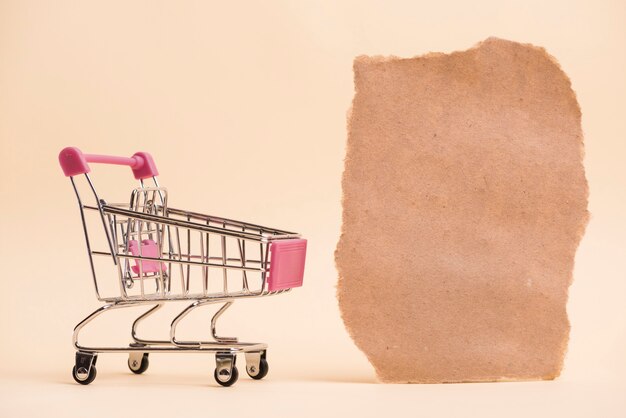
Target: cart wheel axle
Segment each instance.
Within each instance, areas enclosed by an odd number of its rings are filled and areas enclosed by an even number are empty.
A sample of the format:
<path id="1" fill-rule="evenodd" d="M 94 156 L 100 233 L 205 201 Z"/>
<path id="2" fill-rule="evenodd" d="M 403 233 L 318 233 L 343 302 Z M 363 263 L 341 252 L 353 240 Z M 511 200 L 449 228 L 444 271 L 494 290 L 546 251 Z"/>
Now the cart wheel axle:
<path id="1" fill-rule="evenodd" d="M 228 387 L 232 385 L 237 382 L 239 375 L 238 370 L 234 365 L 230 373 L 224 369 L 218 375 L 218 369 L 216 368 L 214 373 L 214 377 L 217 383 L 223 386 Z"/>
<path id="2" fill-rule="evenodd" d="M 149 353 L 130 353 L 128 361 L 128 366 L 131 371 L 136 374 L 142 374 L 148 369 L 149 365 Z"/>
<path id="3" fill-rule="evenodd" d="M 92 365 L 88 371 L 85 367 L 79 366 L 81 367 L 74 366 L 72 372 L 73 377 L 76 382 L 83 385 L 87 385 L 94 381 L 96 377 L 97 373 L 96 367 Z"/>
<path id="4" fill-rule="evenodd" d="M 247 367 L 246 370 L 248 374 L 252 379 L 259 380 L 263 379 L 268 373 L 269 369 L 268 363 L 265 358 L 261 358 L 258 367 L 254 366 Z"/>
<path id="5" fill-rule="evenodd" d="M 266 357 L 268 351 L 264 350 L 259 352 L 245 352 L 246 360 L 246 372 L 252 379 L 259 380 L 263 379 L 268 373 L 269 369 L 268 363 Z"/>
<path id="6" fill-rule="evenodd" d="M 214 373 L 214 377 L 217 383 L 223 386 L 227 387 L 233 385 L 238 379 L 239 374 L 235 364 L 236 362 L 236 355 L 232 353 L 216 353 L 216 367 Z"/>
<path id="7" fill-rule="evenodd" d="M 97 360 L 97 354 L 93 353 L 77 351 L 75 358 L 75 364 L 72 370 L 72 375 L 75 381 L 80 384 L 87 385 L 94 381 L 97 373 L 95 365 Z"/>

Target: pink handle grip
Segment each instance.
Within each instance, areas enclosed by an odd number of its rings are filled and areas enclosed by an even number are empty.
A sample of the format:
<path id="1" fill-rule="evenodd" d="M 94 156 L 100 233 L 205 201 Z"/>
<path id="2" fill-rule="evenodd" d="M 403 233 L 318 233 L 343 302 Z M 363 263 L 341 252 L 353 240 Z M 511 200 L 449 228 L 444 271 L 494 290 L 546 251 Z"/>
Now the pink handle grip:
<path id="1" fill-rule="evenodd" d="M 74 176 L 80 174 L 85 174 L 91 172 L 88 162 L 96 163 L 120 165 L 126 165 L 132 168 L 135 179 L 144 179 L 156 176 L 159 174 L 151 155 L 145 152 L 137 152 L 131 158 L 90 154 L 83 154 L 77 147 L 67 147 L 62 150 L 59 155 L 59 161 L 65 176 Z"/>

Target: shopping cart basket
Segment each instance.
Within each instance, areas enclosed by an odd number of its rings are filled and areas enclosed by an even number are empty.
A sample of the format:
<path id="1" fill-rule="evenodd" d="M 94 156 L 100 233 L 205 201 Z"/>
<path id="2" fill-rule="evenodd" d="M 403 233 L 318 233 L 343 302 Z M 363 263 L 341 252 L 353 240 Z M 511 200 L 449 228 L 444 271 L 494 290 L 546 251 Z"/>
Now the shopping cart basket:
<path id="1" fill-rule="evenodd" d="M 78 148 L 70 147 L 61 150 L 59 160 L 64 173 L 70 180 L 78 200 L 95 292 L 98 300 L 105 303 L 79 323 L 74 329 L 73 343 L 77 351 L 72 375 L 79 384 L 90 384 L 96 377 L 95 364 L 99 353 L 122 352 L 129 354 L 128 367 L 137 375 L 147 370 L 149 352 L 212 352 L 216 358 L 215 379 L 220 385 L 229 386 L 237 381 L 236 357 L 240 352 L 245 355 L 247 374 L 254 379 L 261 379 L 268 373 L 267 344 L 239 342 L 237 338 L 218 336 L 215 329 L 218 318 L 239 298 L 257 298 L 283 293 L 302 285 L 307 242 L 296 233 L 168 207 L 167 190 L 159 186 L 156 166 L 149 153 L 139 152 L 129 158 L 84 154 Z M 127 346 L 84 346 L 77 341 L 80 331 L 90 322 L 104 312 L 139 305 L 151 306 L 131 324 L 132 343 Z M 140 186 L 132 191 L 128 203 L 119 204 L 108 203 L 99 196 L 89 175 L 89 162 L 130 166 Z M 210 304 L 221 305 L 211 320 L 212 341 L 188 341 L 177 338 L 177 325 L 194 309 Z M 142 339 L 137 332 L 138 325 L 166 303 L 174 301 L 192 301 L 171 321 L 169 339 Z M 93 199 L 92 205 L 82 199 L 78 182 L 81 178 L 86 182 L 81 185 Z M 146 185 L 145 180 L 151 180 L 152 185 Z M 100 242 L 96 243 L 96 235 L 100 235 Z"/>

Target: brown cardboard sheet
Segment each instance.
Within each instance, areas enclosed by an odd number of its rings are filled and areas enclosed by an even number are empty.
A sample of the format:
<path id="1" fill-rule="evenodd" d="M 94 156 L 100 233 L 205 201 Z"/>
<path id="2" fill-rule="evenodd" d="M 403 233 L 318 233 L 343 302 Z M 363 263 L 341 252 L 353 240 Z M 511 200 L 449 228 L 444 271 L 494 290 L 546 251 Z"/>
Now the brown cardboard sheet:
<path id="1" fill-rule="evenodd" d="M 568 288 L 572 279 L 575 253 L 587 222 L 587 185 L 583 165 L 583 140 L 580 109 L 566 73 L 544 49 L 491 37 L 470 50 L 448 54 L 433 53 L 409 59 L 359 56 L 354 61 L 355 94 L 351 113 L 343 185 L 343 217 L 342 234 L 335 254 L 339 274 L 338 297 L 344 323 L 356 344 L 365 353 L 383 382 L 451 382 L 552 379 L 561 372 L 570 327 L 566 311 Z"/>

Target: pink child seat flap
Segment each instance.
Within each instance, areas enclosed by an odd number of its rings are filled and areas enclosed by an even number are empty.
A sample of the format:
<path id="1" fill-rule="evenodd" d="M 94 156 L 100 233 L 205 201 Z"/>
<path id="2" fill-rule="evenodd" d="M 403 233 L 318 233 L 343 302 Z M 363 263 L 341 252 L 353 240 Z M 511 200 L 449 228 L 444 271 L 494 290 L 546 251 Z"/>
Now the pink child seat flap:
<path id="1" fill-rule="evenodd" d="M 148 239 L 141 241 L 141 247 L 136 240 L 130 240 L 128 244 L 128 251 L 134 256 L 141 256 L 146 257 L 159 258 L 159 248 L 155 241 Z M 139 274 L 140 270 L 139 263 L 141 263 L 141 269 L 143 274 L 150 273 L 166 272 L 166 267 L 165 263 L 158 263 L 160 262 L 149 260 L 144 260 L 142 261 L 136 260 L 135 265 L 131 267 L 134 273 Z"/>
<path id="2" fill-rule="evenodd" d="M 268 279 L 268 290 L 272 291 L 297 287 L 302 286 L 303 280 L 306 254 L 307 240 L 303 239 L 289 239 L 275 241 L 270 244 L 270 266 Z"/>

